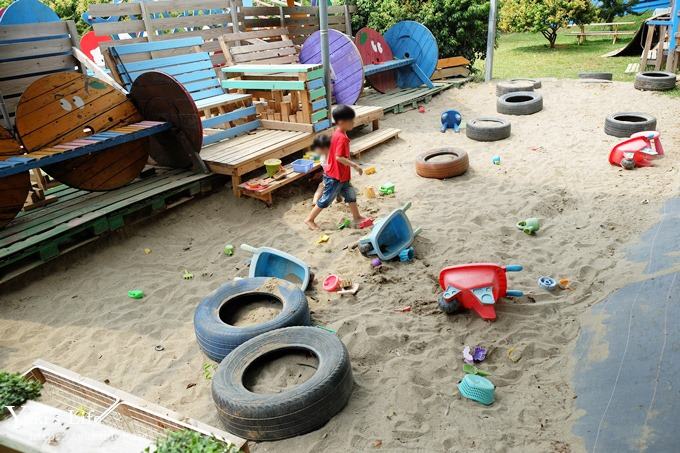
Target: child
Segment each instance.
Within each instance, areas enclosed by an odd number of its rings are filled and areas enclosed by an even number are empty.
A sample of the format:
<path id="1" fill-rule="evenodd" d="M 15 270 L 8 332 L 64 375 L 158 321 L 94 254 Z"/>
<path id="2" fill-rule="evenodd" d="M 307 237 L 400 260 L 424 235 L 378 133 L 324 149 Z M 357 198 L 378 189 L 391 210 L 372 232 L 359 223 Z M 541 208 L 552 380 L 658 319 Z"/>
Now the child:
<path id="1" fill-rule="evenodd" d="M 351 176 L 351 167 L 362 175 L 363 171 L 359 165 L 350 160 L 350 140 L 346 133 L 353 129 L 355 113 L 351 107 L 344 105 L 338 105 L 333 111 L 333 115 L 336 125 L 336 129 L 332 136 L 326 164 L 324 168 L 323 185 L 323 191 L 305 222 L 310 229 L 315 230 L 319 228 L 315 221 L 323 209 L 327 208 L 338 195 L 342 195 L 346 203 L 348 203 L 353 217 L 354 223 L 358 224 L 365 219 L 360 215 L 356 202 L 356 193 L 350 182 Z"/>
<path id="2" fill-rule="evenodd" d="M 328 153 L 330 148 L 331 142 L 330 136 L 326 135 L 320 135 L 314 138 L 312 147 L 314 151 L 321 156 L 322 167 L 325 173 L 328 157 Z M 324 186 L 323 179 L 319 184 L 313 198 L 313 202 L 316 206 L 317 201 L 322 197 Z"/>

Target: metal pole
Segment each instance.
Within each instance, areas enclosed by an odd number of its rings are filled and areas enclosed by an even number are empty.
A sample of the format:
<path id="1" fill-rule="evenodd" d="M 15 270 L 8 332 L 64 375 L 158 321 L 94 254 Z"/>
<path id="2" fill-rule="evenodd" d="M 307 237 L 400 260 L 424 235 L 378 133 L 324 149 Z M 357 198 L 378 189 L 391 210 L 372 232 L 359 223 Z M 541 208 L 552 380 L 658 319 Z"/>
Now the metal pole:
<path id="1" fill-rule="evenodd" d="M 488 82 L 492 80 L 493 76 L 493 58 L 496 33 L 497 0 L 490 0 L 490 9 L 488 23 L 487 49 L 486 53 L 485 70 L 485 81 Z"/>
<path id="2" fill-rule="evenodd" d="M 327 2 L 324 0 L 319 2 L 320 39 L 322 62 L 325 77 L 326 93 L 327 106 L 329 118 L 330 118 L 332 102 L 331 79 L 331 73 L 329 49 L 328 26 L 328 7 Z"/>

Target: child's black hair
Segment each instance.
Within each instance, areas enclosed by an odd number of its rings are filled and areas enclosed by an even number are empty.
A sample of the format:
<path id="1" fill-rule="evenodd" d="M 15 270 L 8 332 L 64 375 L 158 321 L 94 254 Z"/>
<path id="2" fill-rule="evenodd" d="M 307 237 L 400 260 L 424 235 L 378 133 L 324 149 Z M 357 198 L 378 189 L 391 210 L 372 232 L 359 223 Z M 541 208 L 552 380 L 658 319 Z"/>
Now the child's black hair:
<path id="1" fill-rule="evenodd" d="M 313 148 L 318 149 L 323 149 L 330 148 L 331 143 L 331 139 L 330 136 L 326 135 L 319 135 L 314 138 L 313 143 Z"/>
<path id="2" fill-rule="evenodd" d="M 333 110 L 332 115 L 336 123 L 343 120 L 351 120 L 355 119 L 356 115 L 355 111 L 351 107 L 347 105 L 340 104 Z"/>

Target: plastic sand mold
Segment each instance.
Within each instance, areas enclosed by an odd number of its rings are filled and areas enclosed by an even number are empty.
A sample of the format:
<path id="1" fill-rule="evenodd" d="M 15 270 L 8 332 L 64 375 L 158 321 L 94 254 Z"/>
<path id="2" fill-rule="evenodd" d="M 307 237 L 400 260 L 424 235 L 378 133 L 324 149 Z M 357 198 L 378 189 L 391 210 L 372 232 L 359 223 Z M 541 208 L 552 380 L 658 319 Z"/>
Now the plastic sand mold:
<path id="1" fill-rule="evenodd" d="M 486 378 L 478 375 L 470 374 L 466 374 L 458 385 L 459 390 L 461 395 L 467 398 L 485 405 L 491 405 L 495 399 L 495 388 L 492 382 Z"/>
<path id="2" fill-rule="evenodd" d="M 144 297 L 144 293 L 143 290 L 132 290 L 128 291 L 128 297 L 134 299 L 141 299 Z"/>

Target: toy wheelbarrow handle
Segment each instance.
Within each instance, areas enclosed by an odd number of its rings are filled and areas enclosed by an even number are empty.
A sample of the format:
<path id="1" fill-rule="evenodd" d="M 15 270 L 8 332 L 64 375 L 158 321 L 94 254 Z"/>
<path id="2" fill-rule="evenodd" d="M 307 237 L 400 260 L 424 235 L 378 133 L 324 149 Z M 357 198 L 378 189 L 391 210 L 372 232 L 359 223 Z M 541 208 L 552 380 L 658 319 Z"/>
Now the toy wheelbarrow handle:
<path id="1" fill-rule="evenodd" d="M 406 211 L 412 206 L 412 203 L 410 202 L 407 203 L 400 209 L 405 212 Z"/>
<path id="2" fill-rule="evenodd" d="M 258 252 L 258 248 L 256 248 L 247 244 L 243 244 L 239 247 L 243 250 L 254 254 Z"/>
<path id="3" fill-rule="evenodd" d="M 519 272 L 523 270 L 523 266 L 519 265 L 509 265 L 505 267 L 505 270 L 508 272 Z"/>
<path id="4" fill-rule="evenodd" d="M 422 229 L 423 228 L 419 227 L 417 228 L 413 231 L 413 235 L 415 236 L 419 235 L 422 231 Z"/>

